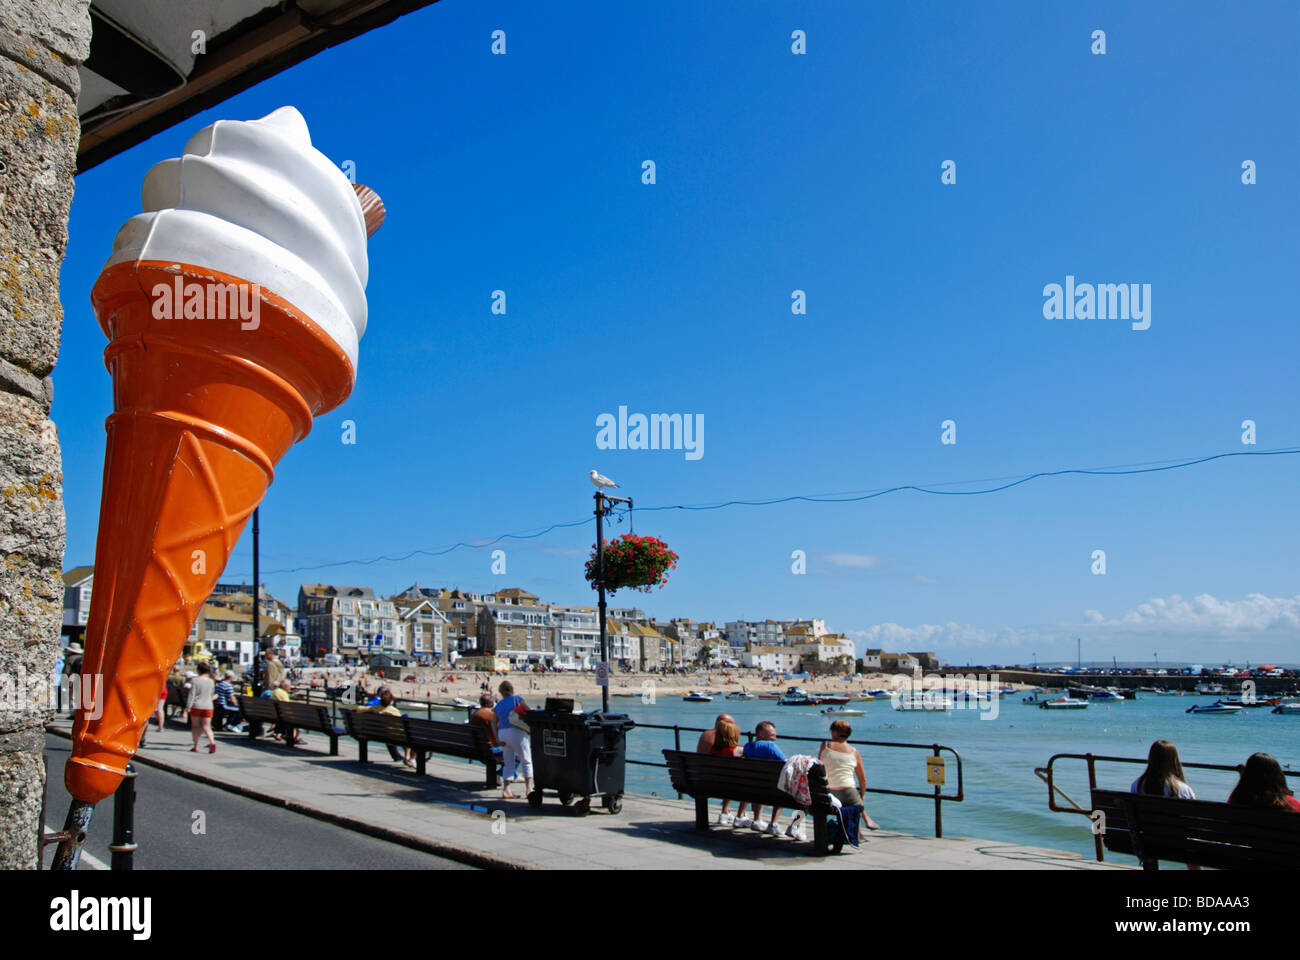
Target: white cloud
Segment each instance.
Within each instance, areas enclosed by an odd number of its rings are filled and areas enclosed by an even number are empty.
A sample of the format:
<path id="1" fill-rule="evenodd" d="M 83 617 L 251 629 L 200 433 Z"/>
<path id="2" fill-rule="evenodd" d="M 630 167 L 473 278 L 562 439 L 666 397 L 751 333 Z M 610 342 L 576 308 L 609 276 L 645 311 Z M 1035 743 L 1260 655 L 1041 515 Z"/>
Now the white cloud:
<path id="1" fill-rule="evenodd" d="M 880 648 L 890 652 L 913 650 L 934 650 L 941 648 L 984 646 L 994 644 L 1015 645 L 1018 641 L 1018 632 L 1007 629 L 991 631 L 969 624 L 959 624 L 951 621 L 943 625 L 923 624 L 912 627 L 905 627 L 896 623 L 888 623 L 875 625 L 865 630 L 847 630 L 848 635 L 860 640 L 859 649 Z"/>
<path id="2" fill-rule="evenodd" d="M 870 569 L 879 566 L 882 558 L 874 555 L 845 552 L 826 554 L 825 559 L 834 566 L 841 567 L 861 568 Z"/>
<path id="3" fill-rule="evenodd" d="M 933 650 L 941 655 L 972 647 L 1031 648 L 1046 656 L 1068 651 L 1073 659 L 1075 637 L 1083 637 L 1086 653 L 1124 656 L 1125 652 L 1146 659 L 1154 641 L 1158 641 L 1161 658 L 1167 653 L 1195 657 L 1231 656 L 1224 644 L 1251 644 L 1240 652 L 1253 657 L 1294 660 L 1300 642 L 1300 596 L 1275 598 L 1256 593 L 1239 600 L 1221 600 L 1206 593 L 1187 600 L 1179 595 L 1150 599 L 1112 619 L 1095 609 L 1083 610 L 1080 621 L 1018 627 L 989 628 L 967 623 L 920 624 L 911 627 L 889 622 L 846 632 L 858 640 L 858 649 L 882 648 L 888 651 Z"/>
<path id="4" fill-rule="evenodd" d="M 1209 594 L 1203 594 L 1186 601 L 1179 595 L 1149 600 L 1115 620 L 1099 620 L 1089 621 L 1111 627 L 1124 627 L 1132 629 L 1156 629 L 1162 631 L 1213 631 L 1221 633 L 1252 633 L 1300 629 L 1300 596 L 1289 598 L 1272 598 L 1256 593 L 1238 601 L 1220 600 Z"/>

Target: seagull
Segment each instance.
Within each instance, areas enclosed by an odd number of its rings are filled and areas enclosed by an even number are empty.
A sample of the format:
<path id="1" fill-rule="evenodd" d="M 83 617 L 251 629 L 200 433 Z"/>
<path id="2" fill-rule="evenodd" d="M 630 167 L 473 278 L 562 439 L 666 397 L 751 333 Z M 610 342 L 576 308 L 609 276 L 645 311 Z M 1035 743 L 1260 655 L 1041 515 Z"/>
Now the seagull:
<path id="1" fill-rule="evenodd" d="M 593 469 L 589 473 L 590 478 L 593 485 L 600 487 L 619 488 L 617 484 L 609 478 L 602 475 Z"/>

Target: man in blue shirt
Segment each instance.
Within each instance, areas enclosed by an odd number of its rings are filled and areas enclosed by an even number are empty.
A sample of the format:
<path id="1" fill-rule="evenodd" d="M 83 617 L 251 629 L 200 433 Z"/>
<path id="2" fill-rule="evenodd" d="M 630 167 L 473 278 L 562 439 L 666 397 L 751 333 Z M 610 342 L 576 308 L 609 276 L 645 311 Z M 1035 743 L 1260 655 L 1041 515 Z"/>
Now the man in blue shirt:
<path id="1" fill-rule="evenodd" d="M 787 759 L 776 743 L 776 730 L 774 724 L 768 721 L 762 721 L 755 728 L 755 739 L 745 744 L 743 751 L 743 758 L 770 759 L 778 760 L 784 763 Z M 761 818 L 761 805 L 754 804 L 752 829 L 774 836 L 781 836 L 781 831 L 778 822 L 780 808 L 773 807 L 771 822 L 766 824 Z"/>

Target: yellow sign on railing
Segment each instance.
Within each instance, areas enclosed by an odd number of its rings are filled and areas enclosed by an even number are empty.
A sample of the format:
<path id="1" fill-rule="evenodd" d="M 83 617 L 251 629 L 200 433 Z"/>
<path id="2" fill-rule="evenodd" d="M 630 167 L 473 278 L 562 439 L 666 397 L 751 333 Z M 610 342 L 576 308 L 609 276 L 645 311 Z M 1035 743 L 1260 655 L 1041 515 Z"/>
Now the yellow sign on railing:
<path id="1" fill-rule="evenodd" d="M 926 757 L 927 779 L 927 783 L 931 785 L 937 785 L 941 786 L 945 784 L 945 763 L 944 758 L 940 757 Z"/>

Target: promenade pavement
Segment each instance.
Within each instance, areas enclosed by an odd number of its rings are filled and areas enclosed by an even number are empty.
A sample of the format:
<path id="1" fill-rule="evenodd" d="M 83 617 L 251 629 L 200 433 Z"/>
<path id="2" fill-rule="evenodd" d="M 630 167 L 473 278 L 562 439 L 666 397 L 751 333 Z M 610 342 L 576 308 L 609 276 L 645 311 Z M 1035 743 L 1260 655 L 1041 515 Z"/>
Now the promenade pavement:
<path id="1" fill-rule="evenodd" d="M 1004 842 L 919 836 L 883 831 L 868 833 L 862 847 L 823 858 L 812 857 L 812 844 L 718 826 L 703 835 L 695 832 L 692 801 L 628 794 L 618 815 L 601 810 L 598 799 L 587 817 L 569 815 L 552 793 L 538 810 L 522 799 L 502 800 L 498 791 L 483 788 L 484 765 L 432 755 L 425 776 L 389 759 L 385 746 L 370 744 L 368 765 L 358 763 L 356 742 L 340 737 L 340 757 L 328 757 L 328 738 L 308 731 L 304 745 L 292 750 L 266 737 L 251 742 L 246 735 L 217 733 L 217 753 L 190 753 L 190 733 L 171 723 L 163 733 L 151 728 L 135 762 L 143 768 L 155 766 L 345 827 L 473 865 L 512 869 L 783 869 L 848 870 L 879 869 L 994 870 L 1022 869 L 1121 870 L 1133 867 L 1085 859 L 1075 854 Z M 71 720 L 58 718 L 46 729 L 68 737 Z M 148 790 L 147 770 L 142 769 L 139 791 Z M 384 863 L 363 863 L 357 867 L 384 868 Z M 512 787 L 522 794 L 522 781 Z"/>

